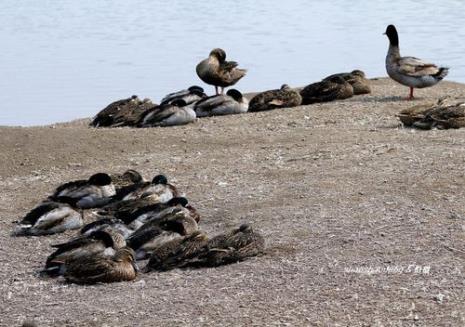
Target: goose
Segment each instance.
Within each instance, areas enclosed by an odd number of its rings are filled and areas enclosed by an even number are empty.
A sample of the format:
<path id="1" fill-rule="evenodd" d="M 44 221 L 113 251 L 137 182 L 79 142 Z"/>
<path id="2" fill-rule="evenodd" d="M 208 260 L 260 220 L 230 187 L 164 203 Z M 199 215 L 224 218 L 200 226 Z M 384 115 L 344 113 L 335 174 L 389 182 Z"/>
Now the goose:
<path id="1" fill-rule="evenodd" d="M 70 261 L 86 256 L 98 254 L 101 255 L 113 255 L 117 249 L 126 246 L 125 238 L 122 235 L 110 228 L 95 231 L 87 235 L 82 235 L 77 238 L 64 243 L 52 245 L 56 249 L 53 253 L 49 255 L 46 261 L 45 269 L 41 271 L 41 275 L 44 276 L 55 277 L 63 274 L 65 265 Z"/>
<path id="2" fill-rule="evenodd" d="M 197 118 L 192 106 L 188 106 L 184 100 L 176 100 L 171 103 L 159 106 L 156 106 L 151 109 L 143 116 L 141 118 L 138 124 L 139 127 L 165 127 L 170 126 L 183 125 L 194 122 Z"/>
<path id="3" fill-rule="evenodd" d="M 354 93 L 352 86 L 340 76 L 335 76 L 330 79 L 311 84 L 305 87 L 300 93 L 302 97 L 302 104 L 305 105 L 320 102 L 326 102 L 336 100 L 340 100 L 352 97 Z"/>
<path id="4" fill-rule="evenodd" d="M 195 103 L 194 107 L 197 117 L 205 117 L 209 116 L 222 115 L 237 114 L 244 113 L 248 111 L 248 100 L 243 96 L 241 92 L 235 89 L 231 89 L 226 92 L 226 95 L 221 94 L 205 98 Z"/>
<path id="5" fill-rule="evenodd" d="M 247 70 L 237 68 L 238 63 L 233 61 L 226 61 L 226 54 L 224 50 L 219 48 L 216 48 L 211 51 L 208 58 L 201 61 L 196 67 L 196 73 L 203 82 L 215 86 L 215 94 L 219 95 L 218 88 L 219 86 L 222 94 L 223 94 L 223 89 L 237 83 L 246 74 Z"/>
<path id="6" fill-rule="evenodd" d="M 134 94 L 132 97 L 116 101 L 110 104 L 96 115 L 93 119 L 90 125 L 94 127 L 111 127 L 134 126 L 142 114 L 155 105 L 148 99 L 141 100 Z"/>
<path id="7" fill-rule="evenodd" d="M 390 44 L 388 50 L 386 58 L 386 69 L 390 78 L 397 82 L 410 88 L 408 100 L 412 100 L 414 98 L 413 93 L 415 88 L 423 88 L 433 86 L 442 80 L 448 73 L 448 68 L 444 67 L 439 67 L 434 64 L 426 62 L 420 59 L 413 57 L 401 57 L 399 47 L 399 40 L 397 31 L 394 25 L 388 25 L 385 34 L 389 39 Z"/>
<path id="8" fill-rule="evenodd" d="M 166 203 L 174 197 L 178 197 L 180 194 L 176 187 L 169 183 L 165 175 L 157 175 L 149 182 L 145 182 L 140 184 L 136 184 L 120 189 L 118 193 L 113 197 L 113 200 L 128 200 L 146 197 L 147 196 L 153 196 L 152 201 L 156 201 L 160 203 Z"/>
<path id="9" fill-rule="evenodd" d="M 323 81 L 327 80 L 331 80 L 334 76 L 339 76 L 341 77 L 352 85 L 354 91 L 354 95 L 368 94 L 371 93 L 371 88 L 368 80 L 364 72 L 360 70 L 353 70 L 352 72 L 346 73 L 340 73 L 331 75 L 323 79 Z"/>
<path id="10" fill-rule="evenodd" d="M 154 270 L 165 271 L 176 268 L 180 268 L 186 265 L 188 261 L 195 257 L 199 252 L 208 242 L 208 238 L 206 234 L 200 230 L 192 233 L 192 234 L 167 242 L 153 250 L 148 263 L 144 271 L 149 272 Z"/>
<path id="11" fill-rule="evenodd" d="M 172 104 L 174 101 L 182 100 L 188 105 L 198 101 L 208 96 L 204 92 L 204 88 L 194 85 L 185 90 L 182 90 L 177 92 L 171 93 L 167 95 L 161 100 L 160 105 Z"/>
<path id="12" fill-rule="evenodd" d="M 232 231 L 216 236 L 209 240 L 207 244 L 202 250 L 199 255 L 190 262 L 190 265 L 199 266 L 204 266 L 213 267 L 231 263 L 241 261 L 249 257 L 255 256 L 264 253 L 265 245 L 263 236 L 253 230 L 249 224 L 243 224 L 238 228 L 232 230 Z"/>
<path id="13" fill-rule="evenodd" d="M 291 88 L 286 84 L 283 84 L 280 89 L 266 91 L 258 94 L 253 97 L 250 102 L 249 107 L 249 111 L 253 112 L 256 111 L 261 111 L 273 109 L 278 108 L 283 108 L 299 106 L 302 102 L 302 98 L 300 94 L 296 91 Z"/>
<path id="14" fill-rule="evenodd" d="M 82 284 L 108 283 L 134 280 L 137 276 L 138 268 L 135 262 L 135 253 L 131 248 L 127 247 L 119 248 L 114 255 L 110 257 L 95 255 L 85 256 L 72 261 L 67 264 L 66 263 L 64 275 L 66 281 L 71 283 Z"/>
<path id="15" fill-rule="evenodd" d="M 83 225 L 82 213 L 66 203 L 47 201 L 34 208 L 18 223 L 12 234 L 14 236 L 35 236 L 48 235 L 57 233 L 61 233 L 67 230 L 78 229 Z"/>
<path id="16" fill-rule="evenodd" d="M 78 180 L 66 183 L 58 187 L 49 198 L 49 200 L 60 202 L 65 202 L 74 204 L 76 207 L 86 209 L 103 205 L 107 203 L 111 200 L 110 197 L 114 196 L 116 192 L 110 176 L 105 173 L 98 173 L 93 175 L 87 180 Z"/>

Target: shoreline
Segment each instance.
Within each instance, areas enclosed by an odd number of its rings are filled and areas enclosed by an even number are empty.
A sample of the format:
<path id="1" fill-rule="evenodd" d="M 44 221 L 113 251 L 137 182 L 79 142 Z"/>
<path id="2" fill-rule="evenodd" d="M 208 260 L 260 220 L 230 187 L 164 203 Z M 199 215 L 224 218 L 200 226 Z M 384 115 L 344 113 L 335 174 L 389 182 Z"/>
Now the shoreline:
<path id="1" fill-rule="evenodd" d="M 409 90 L 387 79 L 372 80 L 373 93 L 340 101 L 262 112 L 204 118 L 187 125 L 161 128 L 92 128 L 87 125 L 90 119 L 32 127 L 0 127 L 0 247 L 5 250 L 0 252 L 3 305 L 2 325 L 19 325 L 26 318 L 35 320 L 39 326 L 60 325 L 80 326 L 187 325 L 203 326 L 288 324 L 293 325 L 369 325 L 378 320 L 394 324 L 459 325 L 465 320 L 464 239 L 465 196 L 463 164 L 465 156 L 465 129 L 420 131 L 403 127 L 395 114 L 413 105 L 434 101 L 445 94 L 458 99 L 465 99 L 465 84 L 444 81 L 432 88 L 419 90 L 415 101 L 403 101 Z M 164 273 L 142 274 L 133 282 L 83 287 L 35 277 L 35 272 L 41 268 L 53 244 L 69 239 L 74 231 L 45 237 L 11 238 L 12 222 L 25 214 L 62 182 L 87 177 L 98 171 L 122 172 L 130 168 L 139 170 L 146 179 L 163 172 L 185 194 L 201 216 L 200 226 L 211 236 L 247 221 L 264 235 L 268 251 L 266 255 L 216 269 L 176 270 Z"/>

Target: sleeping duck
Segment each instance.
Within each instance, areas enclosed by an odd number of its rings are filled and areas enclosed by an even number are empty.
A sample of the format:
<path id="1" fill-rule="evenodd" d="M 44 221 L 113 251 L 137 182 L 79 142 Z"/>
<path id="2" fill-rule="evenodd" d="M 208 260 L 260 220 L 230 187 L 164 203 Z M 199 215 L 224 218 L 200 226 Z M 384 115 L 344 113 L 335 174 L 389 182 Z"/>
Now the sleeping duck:
<path id="1" fill-rule="evenodd" d="M 198 101 L 208 96 L 204 93 L 204 89 L 198 86 L 195 86 L 195 85 L 190 87 L 186 90 L 182 90 L 177 92 L 171 93 L 165 96 L 162 100 L 160 104 L 161 105 L 171 104 L 176 101 L 181 100 L 182 100 L 188 105 Z"/>
<path id="2" fill-rule="evenodd" d="M 53 245 L 53 247 L 57 249 L 50 255 L 48 257 L 46 261 L 45 269 L 41 271 L 41 274 L 45 276 L 55 277 L 63 274 L 65 265 L 69 262 L 83 257 L 98 254 L 104 256 L 111 256 L 118 249 L 127 245 L 123 236 L 111 228 L 107 228 L 93 232 L 87 235 L 83 235 L 77 238 L 64 243 Z"/>
<path id="3" fill-rule="evenodd" d="M 110 104 L 96 115 L 90 125 L 94 127 L 111 127 L 134 126 L 144 112 L 153 106 L 153 103 L 148 99 L 140 100 L 135 94 L 131 97 L 126 99 L 116 101 Z"/>
<path id="4" fill-rule="evenodd" d="M 142 198 L 151 195 L 153 196 L 152 201 L 155 201 L 156 196 L 159 203 L 166 203 L 174 197 L 178 197 L 180 195 L 176 187 L 169 183 L 165 175 L 157 175 L 149 182 L 145 182 L 140 184 L 136 184 L 120 189 L 118 193 L 114 196 L 114 200 L 129 200 L 133 199 Z"/>
<path id="5" fill-rule="evenodd" d="M 83 225 L 82 214 L 67 203 L 62 203 L 49 201 L 41 204 L 29 212 L 17 225 L 12 234 L 14 236 L 35 236 L 46 235 L 64 232 L 64 231 L 79 228 Z"/>
<path id="6" fill-rule="evenodd" d="M 153 107 L 153 108 L 146 112 L 145 116 L 142 116 L 138 124 L 139 127 L 162 127 L 179 125 L 183 125 L 196 121 L 196 115 L 191 105 L 187 105 L 184 100 L 176 100 L 168 104 Z"/>
<path id="7" fill-rule="evenodd" d="M 147 222 L 154 220 L 158 220 L 174 212 L 182 213 L 187 216 L 190 216 L 197 221 L 199 221 L 199 216 L 196 210 L 192 206 L 188 205 L 187 199 L 183 197 L 175 197 L 166 203 L 158 203 L 143 207 L 133 212 L 125 217 L 123 218 L 128 226 L 133 229 L 138 229 Z"/>
<path id="8" fill-rule="evenodd" d="M 354 95 L 368 94 L 371 93 L 371 89 L 368 78 L 367 80 L 364 72 L 360 70 L 354 70 L 349 73 L 344 73 L 334 74 L 327 77 L 323 79 L 323 81 L 331 79 L 336 76 L 340 76 L 341 77 L 352 85 L 354 91 Z"/>
<path id="9" fill-rule="evenodd" d="M 122 235 L 125 239 L 129 237 L 134 231 L 128 227 L 122 220 L 111 216 L 106 216 L 83 226 L 80 231 L 80 234 L 85 235 L 89 235 L 94 232 L 102 230 L 106 230 L 110 229 L 115 231 Z"/>
<path id="10" fill-rule="evenodd" d="M 152 220 L 143 225 L 129 237 L 127 241 L 129 246 L 136 251 L 136 259 L 139 260 L 145 259 L 150 256 L 154 249 L 170 241 L 192 233 L 198 230 L 197 222 L 192 217 L 183 215 L 183 214 L 174 213 L 166 216 L 161 219 L 156 220 Z"/>
<path id="11" fill-rule="evenodd" d="M 95 255 L 81 257 L 66 264 L 65 269 L 64 276 L 67 282 L 82 284 L 108 283 L 134 280 L 137 276 L 138 268 L 135 262 L 135 255 L 133 250 L 127 246 L 122 248 L 118 249 L 114 255 L 110 257 Z"/>
<path id="12" fill-rule="evenodd" d="M 121 174 L 117 174 L 111 175 L 111 178 L 116 190 L 117 190 L 130 185 L 142 183 L 144 182 L 144 180 L 140 173 L 135 170 L 131 169 L 130 169 Z"/>
<path id="13" fill-rule="evenodd" d="M 248 100 L 243 96 L 241 92 L 235 89 L 231 89 L 226 92 L 226 95 L 221 94 L 205 98 L 195 103 L 194 107 L 197 117 L 205 117 L 209 116 L 222 115 L 237 114 L 244 113 L 248 111 Z"/>
<path id="14" fill-rule="evenodd" d="M 409 100 L 413 100 L 413 92 L 414 88 L 423 88 L 433 86 L 442 80 L 448 73 L 448 68 L 444 67 L 439 67 L 434 64 L 426 62 L 414 57 L 401 57 L 399 49 L 399 42 L 397 30 L 394 25 L 389 25 L 387 28 L 385 33 L 389 39 L 390 43 L 386 59 L 386 69 L 389 76 L 391 78 L 397 82 L 410 88 Z"/>
<path id="15" fill-rule="evenodd" d="M 49 199 L 54 201 L 71 203 L 76 207 L 85 209 L 100 206 L 109 202 L 111 196 L 115 195 L 115 188 L 109 175 L 105 173 L 98 173 L 93 175 L 87 180 L 79 180 L 66 183 L 60 186 L 55 190 L 54 194 L 49 197 Z"/>
<path id="16" fill-rule="evenodd" d="M 302 97 L 302 104 L 304 105 L 316 103 L 321 102 L 325 102 L 344 99 L 352 97 L 354 93 L 353 88 L 349 83 L 339 76 L 335 76 L 330 79 L 308 85 L 302 90 L 301 90 L 300 94 Z"/>
<path id="17" fill-rule="evenodd" d="M 199 230 L 192 233 L 192 234 L 167 242 L 153 250 L 148 263 L 145 269 L 145 272 L 149 272 L 154 270 L 163 271 L 171 270 L 171 269 L 183 267 L 193 258 L 197 256 L 199 252 L 208 242 L 208 238 L 206 234 Z"/>
<path id="18" fill-rule="evenodd" d="M 291 88 L 287 84 L 283 84 L 280 89 L 266 91 L 258 94 L 253 97 L 250 102 L 249 107 L 249 111 L 253 112 L 257 111 L 272 110 L 270 109 L 293 107 L 298 106 L 302 103 L 302 98 L 299 93 Z"/>
<path id="19" fill-rule="evenodd" d="M 224 234 L 221 234 L 209 240 L 207 244 L 198 256 L 198 257 L 191 261 L 191 265 L 198 266 L 206 266 L 213 267 L 244 260 L 249 257 L 256 256 L 263 253 L 265 248 L 265 243 L 263 237 L 259 234 L 253 231 L 252 227 L 247 224 L 243 224 L 238 228 Z"/>
<path id="20" fill-rule="evenodd" d="M 238 63 L 233 61 L 226 61 L 226 55 L 225 51 L 219 48 L 216 48 L 211 51 L 208 58 L 201 61 L 196 67 L 197 74 L 202 81 L 208 84 L 215 86 L 215 93 L 218 94 L 218 88 L 219 86 L 222 94 L 224 88 L 235 84 L 246 74 L 246 70 L 237 68 Z"/>

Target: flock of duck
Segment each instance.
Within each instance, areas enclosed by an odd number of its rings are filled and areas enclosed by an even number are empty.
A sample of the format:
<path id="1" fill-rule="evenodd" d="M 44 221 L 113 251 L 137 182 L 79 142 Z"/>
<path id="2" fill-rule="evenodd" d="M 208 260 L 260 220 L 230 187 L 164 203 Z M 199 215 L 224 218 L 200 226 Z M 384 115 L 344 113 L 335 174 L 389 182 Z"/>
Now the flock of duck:
<path id="1" fill-rule="evenodd" d="M 122 174 L 96 173 L 86 180 L 71 181 L 57 187 L 53 193 L 17 223 L 12 236 L 41 236 L 79 229 L 78 235 L 64 243 L 53 245 L 54 250 L 46 259 L 44 269 L 40 271 L 40 276 L 55 277 L 63 276 L 66 281 L 81 284 L 127 281 L 135 279 L 139 271 L 137 261 L 149 259 L 144 271 L 164 271 L 176 268 L 186 268 L 213 267 L 240 261 L 263 253 L 265 246 L 263 237 L 248 224 L 244 224 L 230 231 L 210 238 L 199 227 L 200 216 L 197 211 L 179 191 L 174 185 L 170 184 L 164 175 L 157 175 L 150 181 L 145 181 L 139 172 L 133 170 L 129 170 Z"/>
<path id="2" fill-rule="evenodd" d="M 224 95 L 224 88 L 232 86 L 245 76 L 247 71 L 238 67 L 238 63 L 233 61 L 227 61 L 225 51 L 218 48 L 212 50 L 207 58 L 201 61 L 196 68 L 197 75 L 204 82 L 215 87 L 215 95 L 207 96 L 202 87 L 196 86 L 169 94 L 163 98 L 159 104 L 155 104 L 149 99 L 142 100 L 135 96 L 112 103 L 97 114 L 90 124 L 95 127 L 119 127 L 123 126 L 142 127 L 172 126 L 191 123 L 198 118 L 210 116 L 236 114 L 290 107 L 350 98 L 354 95 L 367 94 L 371 92 L 370 84 L 363 71 L 355 70 L 349 73 L 341 73 L 328 76 L 319 82 L 313 83 L 299 90 L 291 88 L 286 83 L 280 88 L 259 93 L 249 100 L 237 89 L 229 89 Z M 385 32 L 390 42 L 385 64 L 388 75 L 397 82 L 410 88 L 409 99 L 413 99 L 413 88 L 423 88 L 433 86 L 442 80 L 448 73 L 448 68 L 437 66 L 414 57 L 404 57 L 400 55 L 398 34 L 396 29 L 393 25 L 389 25 Z"/>

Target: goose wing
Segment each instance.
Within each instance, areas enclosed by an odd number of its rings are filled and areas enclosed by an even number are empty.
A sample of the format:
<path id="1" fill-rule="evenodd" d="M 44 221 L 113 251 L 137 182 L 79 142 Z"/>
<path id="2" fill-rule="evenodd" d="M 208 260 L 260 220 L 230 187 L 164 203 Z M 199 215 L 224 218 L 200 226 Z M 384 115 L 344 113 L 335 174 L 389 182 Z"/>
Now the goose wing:
<path id="1" fill-rule="evenodd" d="M 417 76 L 434 75 L 439 72 L 439 68 L 434 64 L 426 62 L 418 58 L 412 57 L 402 57 L 398 60 L 398 64 L 400 73 L 411 76 Z"/>

